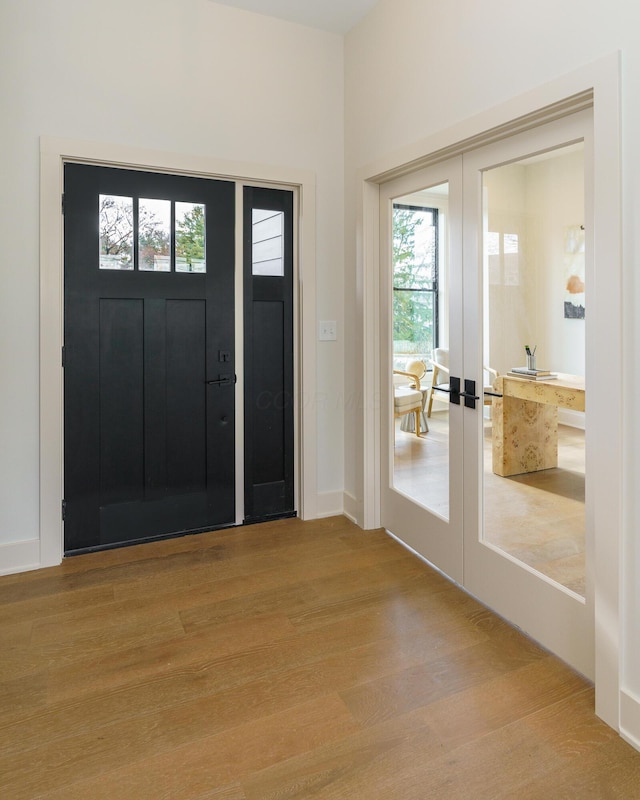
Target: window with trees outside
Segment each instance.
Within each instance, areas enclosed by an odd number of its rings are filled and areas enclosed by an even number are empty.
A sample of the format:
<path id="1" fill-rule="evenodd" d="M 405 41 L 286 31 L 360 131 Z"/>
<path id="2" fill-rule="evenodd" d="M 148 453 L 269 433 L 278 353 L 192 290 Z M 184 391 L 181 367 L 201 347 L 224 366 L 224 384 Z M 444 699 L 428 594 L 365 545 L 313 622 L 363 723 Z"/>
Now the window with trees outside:
<path id="1" fill-rule="evenodd" d="M 100 194 L 99 199 L 99 269 L 137 270 L 149 272 L 171 272 L 202 273 L 206 271 L 205 206 L 199 203 Z"/>
<path id="2" fill-rule="evenodd" d="M 393 203 L 393 218 L 392 254 L 393 262 L 393 318 L 394 368 L 403 369 L 410 360 L 421 359 L 427 363 L 438 343 L 438 209 L 426 207 Z"/>

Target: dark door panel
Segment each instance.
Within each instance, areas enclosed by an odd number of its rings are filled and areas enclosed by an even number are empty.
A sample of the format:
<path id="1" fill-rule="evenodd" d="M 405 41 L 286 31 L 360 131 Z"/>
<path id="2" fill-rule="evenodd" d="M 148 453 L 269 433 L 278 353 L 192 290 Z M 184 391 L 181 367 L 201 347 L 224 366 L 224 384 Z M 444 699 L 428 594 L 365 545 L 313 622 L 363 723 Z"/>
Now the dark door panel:
<path id="1" fill-rule="evenodd" d="M 293 267 L 293 196 L 291 191 L 246 187 L 244 198 L 244 263 L 245 397 L 245 522 L 251 522 L 295 514 L 294 489 Z"/>
<path id="2" fill-rule="evenodd" d="M 208 386 L 206 381 L 222 372 L 234 375 L 234 183 L 81 165 L 65 166 L 65 551 L 70 552 L 235 524 L 234 384 Z M 149 211 L 155 198 L 166 202 L 157 207 L 171 209 L 169 228 L 163 229 L 161 216 Z M 105 200 L 116 203 L 112 216 L 103 211 Z M 127 242 L 119 250 L 118 237 Z"/>

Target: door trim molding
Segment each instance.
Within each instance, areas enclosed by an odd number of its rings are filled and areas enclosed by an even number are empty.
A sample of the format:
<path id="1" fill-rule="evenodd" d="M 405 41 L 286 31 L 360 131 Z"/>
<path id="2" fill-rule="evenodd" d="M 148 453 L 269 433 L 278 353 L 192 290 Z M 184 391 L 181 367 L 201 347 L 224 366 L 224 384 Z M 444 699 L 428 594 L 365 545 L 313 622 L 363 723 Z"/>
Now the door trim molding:
<path id="1" fill-rule="evenodd" d="M 54 137 L 40 137 L 40 518 L 39 567 L 53 566 L 61 562 L 63 555 L 63 528 L 61 516 L 61 502 L 64 487 L 63 464 L 63 375 L 61 363 L 61 351 L 63 340 L 63 219 L 61 211 L 61 198 L 63 190 L 64 163 L 71 161 L 117 167 L 231 180 L 239 184 L 263 185 L 294 190 L 297 196 L 294 304 L 295 308 L 296 378 L 296 448 L 297 468 L 296 475 L 298 514 L 303 520 L 317 517 L 317 441 L 315 404 L 302 398 L 316 398 L 316 178 L 313 172 L 288 168 L 212 159 L 202 156 L 157 151 L 112 144 Z"/>
<path id="2" fill-rule="evenodd" d="M 369 529 L 380 525 L 380 403 L 381 384 L 378 363 L 379 341 L 379 203 L 380 184 L 428 165 L 594 105 L 594 215 L 596 231 L 594 254 L 596 261 L 608 264 L 611 280 L 597 290 L 605 292 L 599 298 L 606 309 L 618 309 L 611 319 L 619 319 L 622 299 L 620 54 L 616 52 L 566 75 L 373 162 L 357 171 L 357 224 L 362 233 L 358 240 L 356 269 L 362 315 L 361 319 L 363 408 L 358 440 L 363 442 L 360 465 L 363 493 L 357 504 L 359 524 Z M 593 563 L 594 568 L 596 713 L 617 731 L 620 726 L 620 680 L 621 570 L 623 503 L 623 465 L 628 458 L 622 440 L 622 388 L 615 408 L 607 412 L 607 439 L 604 449 L 608 467 L 606 485 L 595 485 Z M 601 359 L 625 383 L 622 323 L 618 323 L 607 342 L 596 343 L 595 359 Z"/>

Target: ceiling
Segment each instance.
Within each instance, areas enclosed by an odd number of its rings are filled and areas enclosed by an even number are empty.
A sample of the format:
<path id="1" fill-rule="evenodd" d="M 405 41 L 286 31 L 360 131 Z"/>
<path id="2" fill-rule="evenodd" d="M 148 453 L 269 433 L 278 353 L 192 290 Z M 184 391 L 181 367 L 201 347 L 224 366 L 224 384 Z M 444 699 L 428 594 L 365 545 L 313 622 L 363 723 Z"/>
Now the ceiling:
<path id="1" fill-rule="evenodd" d="M 336 33 L 344 34 L 360 21 L 372 7 L 376 4 L 377 0 L 215 0 L 215 2 L 265 15 L 279 18 Z"/>

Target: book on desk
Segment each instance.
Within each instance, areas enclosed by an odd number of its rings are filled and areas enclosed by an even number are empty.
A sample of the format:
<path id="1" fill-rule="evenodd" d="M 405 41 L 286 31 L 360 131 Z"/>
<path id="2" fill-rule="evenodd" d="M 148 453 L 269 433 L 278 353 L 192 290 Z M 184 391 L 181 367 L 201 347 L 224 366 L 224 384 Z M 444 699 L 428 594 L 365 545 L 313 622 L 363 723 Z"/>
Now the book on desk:
<path id="1" fill-rule="evenodd" d="M 557 373 L 552 373 L 551 371 L 539 369 L 531 369 L 524 367 L 515 367 L 507 373 L 508 376 L 530 380 L 534 380 L 543 381 L 557 379 Z"/>

